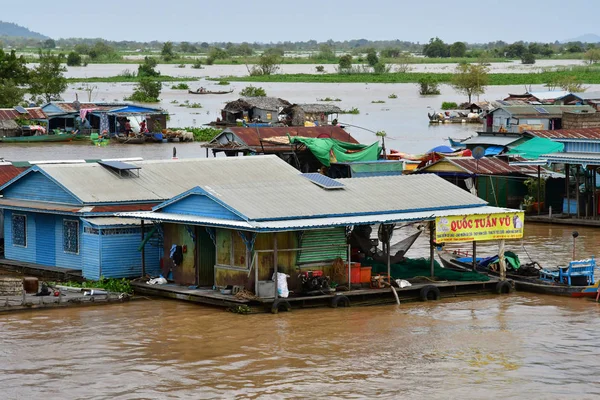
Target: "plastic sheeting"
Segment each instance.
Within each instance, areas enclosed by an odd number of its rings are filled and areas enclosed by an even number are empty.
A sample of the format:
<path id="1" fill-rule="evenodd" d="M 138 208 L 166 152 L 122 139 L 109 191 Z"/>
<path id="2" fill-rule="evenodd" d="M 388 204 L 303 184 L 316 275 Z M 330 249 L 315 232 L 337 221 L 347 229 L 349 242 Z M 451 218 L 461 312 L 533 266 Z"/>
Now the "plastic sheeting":
<path id="1" fill-rule="evenodd" d="M 329 167 L 332 162 L 374 161 L 378 159 L 381 149 L 378 142 L 368 145 L 344 142 L 329 138 L 314 138 L 298 137 L 290 136 L 290 143 L 303 143 L 323 165 Z"/>

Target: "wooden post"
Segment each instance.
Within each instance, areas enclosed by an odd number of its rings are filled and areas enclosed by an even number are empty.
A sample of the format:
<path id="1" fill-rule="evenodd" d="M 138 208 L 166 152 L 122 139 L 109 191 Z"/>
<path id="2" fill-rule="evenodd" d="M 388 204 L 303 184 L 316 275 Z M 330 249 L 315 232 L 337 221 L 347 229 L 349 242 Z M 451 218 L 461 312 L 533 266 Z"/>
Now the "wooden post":
<path id="1" fill-rule="evenodd" d="M 351 288 L 351 246 L 349 243 L 348 248 L 348 258 L 347 262 L 348 266 L 348 289 L 350 292 Z"/>
<path id="2" fill-rule="evenodd" d="M 570 215 L 570 166 L 569 164 L 565 164 L 565 184 L 567 200 L 567 215 Z"/>
<path id="3" fill-rule="evenodd" d="M 388 235 L 387 245 L 386 243 L 387 259 L 387 270 L 388 280 L 391 286 L 391 263 L 390 238 Z"/>
<path id="4" fill-rule="evenodd" d="M 274 232 L 273 248 L 274 266 L 274 282 L 275 280 L 274 289 L 275 287 L 274 294 L 274 298 L 277 299 L 278 297 L 278 281 L 277 277 L 278 269 L 278 251 L 277 234 L 278 233 Z"/>
<path id="5" fill-rule="evenodd" d="M 258 253 L 255 252 L 252 259 L 252 263 L 254 269 L 255 287 L 255 296 L 258 296 L 259 275 L 258 270 L 259 267 L 258 262 Z"/>
<path id="6" fill-rule="evenodd" d="M 596 178 L 597 171 L 597 167 L 594 167 L 592 171 L 592 190 L 593 206 L 592 214 L 594 218 L 594 220 L 597 216 L 597 199 L 596 190 L 597 176 Z"/>
<path id="7" fill-rule="evenodd" d="M 537 190 L 537 211 L 538 215 L 541 215 L 541 166 L 538 165 L 537 168 L 538 187 Z"/>
<path id="8" fill-rule="evenodd" d="M 499 245 L 499 250 L 498 255 L 499 259 L 500 271 L 500 279 L 505 281 L 506 277 L 506 264 L 504 255 L 505 241 L 506 240 L 500 240 Z"/>
<path id="9" fill-rule="evenodd" d="M 430 271 L 432 279 L 435 275 L 435 271 L 434 250 L 434 228 L 435 220 L 430 222 Z"/>
<path id="10" fill-rule="evenodd" d="M 579 180 L 580 182 L 579 175 L 579 165 L 576 165 L 575 184 L 576 204 L 576 210 L 577 218 L 580 218 L 580 208 L 579 203 L 580 205 L 579 198 Z"/>
<path id="11" fill-rule="evenodd" d="M 476 254 L 476 250 L 477 244 L 476 246 L 476 241 L 473 241 L 472 244 L 472 253 L 473 251 L 472 260 L 472 267 L 473 271 L 476 271 L 477 267 Z"/>
<path id="12" fill-rule="evenodd" d="M 143 247 L 142 245 L 141 254 L 141 273 L 142 271 L 141 277 L 145 277 L 146 274 L 145 269 L 145 243 Z M 143 244 L 145 239 L 144 226 L 144 221 L 142 218 L 141 223 L 141 238 Z"/>

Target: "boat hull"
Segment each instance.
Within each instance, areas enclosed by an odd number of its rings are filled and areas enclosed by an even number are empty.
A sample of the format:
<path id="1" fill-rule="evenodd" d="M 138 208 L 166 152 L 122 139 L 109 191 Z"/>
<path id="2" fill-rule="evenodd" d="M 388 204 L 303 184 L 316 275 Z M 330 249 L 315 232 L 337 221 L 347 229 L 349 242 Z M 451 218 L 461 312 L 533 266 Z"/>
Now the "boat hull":
<path id="1" fill-rule="evenodd" d="M 229 91 L 206 91 L 202 92 L 189 90 L 188 91 L 189 94 L 204 95 L 217 94 L 215 95 L 224 94 L 228 94 L 233 92 L 233 90 Z"/>
<path id="2" fill-rule="evenodd" d="M 145 136 L 140 136 L 142 137 L 118 137 L 116 138 L 119 143 L 124 144 L 143 144 L 147 141 Z"/>
<path id="3" fill-rule="evenodd" d="M 49 135 L 30 136 L 10 137 L 0 137 L 0 142 L 7 143 L 28 143 L 51 142 L 68 142 L 73 140 L 74 135 L 70 134 L 53 134 Z"/>
<path id="4" fill-rule="evenodd" d="M 516 290 L 520 291 L 551 295 L 573 297 L 595 297 L 598 292 L 598 281 L 595 285 L 585 286 L 572 286 L 544 281 L 539 279 L 511 274 L 506 274 L 507 278 L 513 280 Z M 445 268 L 457 270 L 472 270 L 472 265 L 456 260 L 453 254 L 439 250 L 438 256 Z M 496 274 L 488 274 L 494 276 L 499 276 Z"/>

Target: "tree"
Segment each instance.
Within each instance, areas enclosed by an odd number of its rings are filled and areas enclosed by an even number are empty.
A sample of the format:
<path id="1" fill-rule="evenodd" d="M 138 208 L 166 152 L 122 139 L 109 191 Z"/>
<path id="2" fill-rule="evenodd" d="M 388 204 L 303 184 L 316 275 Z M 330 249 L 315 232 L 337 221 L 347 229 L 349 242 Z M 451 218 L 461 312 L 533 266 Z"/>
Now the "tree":
<path id="1" fill-rule="evenodd" d="M 197 53 L 198 51 L 197 47 L 195 45 L 191 44 L 188 42 L 181 42 L 179 46 L 179 50 L 183 53 Z"/>
<path id="2" fill-rule="evenodd" d="M 398 58 L 402 54 L 402 50 L 399 48 L 386 48 L 382 50 L 381 49 L 380 56 L 383 58 Z"/>
<path id="3" fill-rule="evenodd" d="M 175 58 L 173 43 L 169 41 L 168 41 L 163 44 L 163 46 L 161 52 L 161 54 L 163 58 L 167 63 Z"/>
<path id="4" fill-rule="evenodd" d="M 82 62 L 82 58 L 81 55 L 74 51 L 73 51 L 68 54 L 66 64 L 69 66 L 80 66 Z"/>
<path id="5" fill-rule="evenodd" d="M 585 59 L 588 64 L 594 64 L 598 62 L 600 62 L 600 49 L 592 48 L 587 51 L 584 55 L 584 61 Z"/>
<path id="6" fill-rule="evenodd" d="M 155 77 L 160 76 L 160 72 L 155 69 L 158 64 L 156 58 L 146 56 L 143 63 L 138 66 L 138 77 Z"/>
<path id="7" fill-rule="evenodd" d="M 49 38 L 42 43 L 42 47 L 45 49 L 54 49 L 56 46 L 56 44 L 54 40 L 50 38 Z"/>
<path id="8" fill-rule="evenodd" d="M 554 53 L 554 49 L 548 44 L 544 44 L 541 49 L 540 52 L 542 56 L 548 57 L 552 56 Z"/>
<path id="9" fill-rule="evenodd" d="M 0 48 L 0 83 L 4 80 L 10 80 L 17 85 L 23 85 L 28 83 L 30 78 L 30 73 L 26 65 L 26 61 L 23 56 L 17 57 L 14 50 L 7 54 Z"/>
<path id="10" fill-rule="evenodd" d="M 431 38 L 428 44 L 425 45 L 423 49 L 423 54 L 427 57 L 433 58 L 440 57 L 449 57 L 449 48 L 447 44 L 437 37 L 435 38 Z"/>
<path id="11" fill-rule="evenodd" d="M 449 51 L 449 55 L 452 57 L 465 57 L 467 48 L 465 43 L 463 42 L 455 42 L 450 46 Z"/>
<path id="12" fill-rule="evenodd" d="M 275 52 L 265 51 L 259 58 L 258 63 L 251 68 L 246 64 L 248 71 L 251 76 L 255 76 L 270 75 L 278 71 L 281 65 L 279 65 L 282 61 L 282 57 Z"/>
<path id="13" fill-rule="evenodd" d="M 435 78 L 429 75 L 424 75 L 426 76 L 421 77 L 418 82 L 419 92 L 420 95 L 440 95 L 439 85 Z"/>
<path id="14" fill-rule="evenodd" d="M 528 51 L 521 56 L 521 60 L 522 64 L 526 64 L 530 65 L 535 64 L 535 58 L 534 54 Z"/>
<path id="15" fill-rule="evenodd" d="M 63 73 L 66 72 L 66 68 L 61 64 L 62 58 L 58 56 L 47 53 L 40 52 L 39 59 L 39 64 L 33 70 L 30 82 L 30 92 L 34 101 L 39 102 L 39 95 L 44 101 L 49 102 L 60 98 L 60 96 L 68 87 L 67 79 L 65 78 Z"/>
<path id="16" fill-rule="evenodd" d="M 505 52 L 507 57 L 512 58 L 520 58 L 526 51 L 527 53 L 527 49 L 522 42 L 517 42 L 512 44 L 507 47 Z"/>
<path id="17" fill-rule="evenodd" d="M 339 58 L 339 69 L 342 70 L 347 70 L 351 68 L 352 68 L 352 56 L 349 54 L 345 54 Z"/>
<path id="18" fill-rule="evenodd" d="M 481 64 L 470 64 L 465 63 L 457 65 L 452 81 L 452 85 L 457 92 L 464 94 L 468 96 L 468 102 L 471 103 L 473 95 L 479 95 L 485 93 L 485 87 L 488 81 L 488 68 Z"/>
<path id="19" fill-rule="evenodd" d="M 569 43 L 566 48 L 566 51 L 569 53 L 582 53 L 584 50 L 582 46 L 579 42 L 574 42 L 576 43 Z"/>
<path id="20" fill-rule="evenodd" d="M 565 91 L 572 93 L 583 92 L 588 89 L 581 84 L 583 83 L 577 82 L 576 76 L 559 76 L 553 78 L 548 82 L 544 85 L 551 90 L 555 90 L 556 88 L 560 88 Z"/>
<path id="21" fill-rule="evenodd" d="M 533 42 L 529 44 L 528 48 L 528 52 L 534 55 L 541 54 L 542 54 L 542 46 L 540 46 L 540 44 Z"/>
<path id="22" fill-rule="evenodd" d="M 227 51 L 224 50 L 220 48 L 214 47 L 213 47 L 209 50 L 208 54 L 208 58 L 210 58 L 214 60 L 223 59 L 227 59 L 228 55 Z"/>
<path id="23" fill-rule="evenodd" d="M 22 103 L 25 90 L 18 87 L 13 81 L 9 80 L 0 81 L 0 108 L 11 108 Z"/>
<path id="24" fill-rule="evenodd" d="M 249 85 L 240 91 L 240 95 L 244 97 L 266 97 L 266 91 L 261 87 L 255 87 L 251 85 Z"/>
<path id="25" fill-rule="evenodd" d="M 331 61 L 336 59 L 335 53 L 333 47 L 327 44 L 323 44 L 319 47 L 319 51 L 317 54 L 315 58 L 322 61 Z"/>
<path id="26" fill-rule="evenodd" d="M 379 59 L 377 55 L 377 53 L 375 49 L 369 49 L 367 53 L 366 59 L 369 66 L 373 67 L 379 63 Z"/>
<path id="27" fill-rule="evenodd" d="M 152 103 L 159 102 L 159 97 L 161 90 L 162 86 L 161 82 L 153 80 L 148 77 L 144 77 L 140 79 L 140 80 L 132 95 L 125 100 L 127 100 L 148 103 Z"/>

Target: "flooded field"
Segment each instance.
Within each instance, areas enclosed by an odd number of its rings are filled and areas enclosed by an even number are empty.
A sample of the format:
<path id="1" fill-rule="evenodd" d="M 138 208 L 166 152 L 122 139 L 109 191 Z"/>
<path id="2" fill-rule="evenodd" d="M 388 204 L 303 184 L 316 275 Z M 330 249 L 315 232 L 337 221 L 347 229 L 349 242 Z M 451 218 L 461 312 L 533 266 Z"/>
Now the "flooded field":
<path id="1" fill-rule="evenodd" d="M 515 293 L 508 296 L 465 297 L 436 302 L 342 309 L 296 310 L 290 313 L 241 316 L 211 308 L 174 301 L 154 300 L 91 308 L 78 308 L 0 315 L 0 383 L 4 387 L 2 399 L 57 398 L 84 399 L 211 399 L 234 398 L 288 399 L 311 398 L 389 398 L 481 399 L 485 398 L 544 399 L 593 399 L 600 395 L 598 376 L 600 305 L 588 300 Z M 570 260 L 570 227 L 555 228 L 544 225 L 527 224 L 523 243 L 530 256 L 544 265 L 552 265 Z M 576 245 L 578 254 L 583 257 L 595 252 L 600 234 L 596 229 L 578 228 L 581 235 Z M 426 241 L 421 239 L 411 251 L 413 257 L 426 254 Z M 525 257 L 520 241 L 510 242 L 506 247 Z M 480 246 L 482 252 L 496 250 L 491 247 Z"/>

